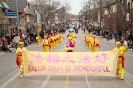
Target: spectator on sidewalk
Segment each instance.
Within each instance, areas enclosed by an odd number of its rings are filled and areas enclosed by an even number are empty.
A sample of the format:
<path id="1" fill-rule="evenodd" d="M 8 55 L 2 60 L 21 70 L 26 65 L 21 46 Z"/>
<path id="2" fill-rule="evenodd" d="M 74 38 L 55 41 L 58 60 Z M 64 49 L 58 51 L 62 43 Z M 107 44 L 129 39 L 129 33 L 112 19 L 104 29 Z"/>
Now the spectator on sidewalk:
<path id="1" fill-rule="evenodd" d="M 9 46 L 11 42 L 11 39 L 8 33 L 5 37 L 7 40 Z"/>
<path id="2" fill-rule="evenodd" d="M 2 46 L 2 51 L 7 52 L 7 51 L 12 52 L 6 45 L 3 41 Z"/>
<path id="3" fill-rule="evenodd" d="M 15 37 L 14 37 L 13 41 L 15 44 L 15 48 L 17 49 L 18 48 L 18 44 L 20 40 L 20 38 L 17 33 Z"/>
<path id="4" fill-rule="evenodd" d="M 119 36 L 119 34 L 117 30 L 115 30 L 114 34 L 115 40 L 116 42 Z"/>

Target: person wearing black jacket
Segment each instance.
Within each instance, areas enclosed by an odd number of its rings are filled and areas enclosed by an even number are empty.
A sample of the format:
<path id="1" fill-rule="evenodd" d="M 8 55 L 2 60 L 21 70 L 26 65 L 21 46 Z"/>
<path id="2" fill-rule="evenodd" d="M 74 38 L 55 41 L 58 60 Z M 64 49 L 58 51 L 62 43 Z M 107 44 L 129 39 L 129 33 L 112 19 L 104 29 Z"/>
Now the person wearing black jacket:
<path id="1" fill-rule="evenodd" d="M 6 51 L 5 52 L 7 51 L 12 52 L 5 44 L 3 41 L 2 46 L 2 51 Z"/>

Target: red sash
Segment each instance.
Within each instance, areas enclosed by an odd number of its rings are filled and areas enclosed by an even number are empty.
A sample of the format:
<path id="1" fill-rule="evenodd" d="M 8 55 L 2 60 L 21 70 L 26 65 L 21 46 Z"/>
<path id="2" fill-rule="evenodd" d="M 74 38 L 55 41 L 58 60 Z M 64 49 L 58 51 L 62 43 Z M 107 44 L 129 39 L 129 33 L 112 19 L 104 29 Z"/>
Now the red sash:
<path id="1" fill-rule="evenodd" d="M 124 56 L 119 56 L 120 59 L 121 57 L 122 62 L 122 66 L 124 69 L 124 60 L 125 60 Z"/>
<path id="2" fill-rule="evenodd" d="M 18 55 L 16 59 L 16 63 L 18 67 L 20 65 L 19 61 L 19 57 L 23 55 Z"/>

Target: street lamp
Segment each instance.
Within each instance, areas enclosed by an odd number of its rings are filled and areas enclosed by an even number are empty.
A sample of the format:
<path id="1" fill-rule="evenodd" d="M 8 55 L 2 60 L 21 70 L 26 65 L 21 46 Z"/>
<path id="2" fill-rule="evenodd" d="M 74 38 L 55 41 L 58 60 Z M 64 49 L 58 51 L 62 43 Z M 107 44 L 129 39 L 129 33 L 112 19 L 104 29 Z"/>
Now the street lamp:
<path id="1" fill-rule="evenodd" d="M 19 35 L 19 18 L 18 14 L 19 16 L 18 11 L 18 1 L 16 0 L 16 7 L 17 19 L 17 29 Z"/>

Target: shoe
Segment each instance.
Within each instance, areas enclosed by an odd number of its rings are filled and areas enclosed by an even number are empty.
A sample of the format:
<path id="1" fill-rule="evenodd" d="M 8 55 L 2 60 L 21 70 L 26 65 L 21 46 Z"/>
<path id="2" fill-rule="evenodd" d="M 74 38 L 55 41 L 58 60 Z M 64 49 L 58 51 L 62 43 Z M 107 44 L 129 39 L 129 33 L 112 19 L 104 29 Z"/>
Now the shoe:
<path id="1" fill-rule="evenodd" d="M 119 78 L 122 80 L 124 80 L 124 78 Z"/>
<path id="2" fill-rule="evenodd" d="M 20 75 L 20 78 L 23 78 L 23 75 Z"/>

